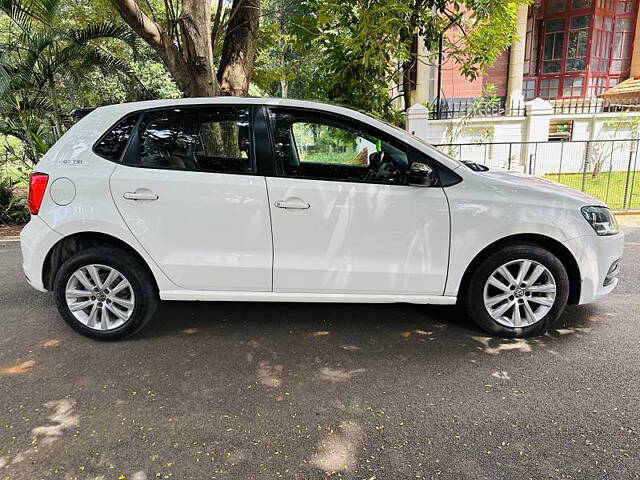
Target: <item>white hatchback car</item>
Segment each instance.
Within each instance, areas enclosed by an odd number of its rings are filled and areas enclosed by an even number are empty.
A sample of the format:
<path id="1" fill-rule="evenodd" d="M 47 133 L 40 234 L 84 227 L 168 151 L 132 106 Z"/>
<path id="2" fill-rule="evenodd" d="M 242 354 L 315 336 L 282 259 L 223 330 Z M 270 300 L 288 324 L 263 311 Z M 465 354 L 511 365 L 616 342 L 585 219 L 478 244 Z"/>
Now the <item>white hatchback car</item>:
<path id="1" fill-rule="evenodd" d="M 58 310 L 69 325 L 89 337 L 115 339 L 137 331 L 152 317 L 159 299 L 232 301 L 333 302 L 405 302 L 421 304 L 463 304 L 476 324 L 492 334 L 515 337 L 543 334 L 568 304 L 589 303 L 614 290 L 624 240 L 613 215 L 604 203 L 554 183 L 522 174 L 486 171 L 477 165 L 457 162 L 406 132 L 357 111 L 326 104 L 290 100 L 229 97 L 138 102 L 97 108 L 72 127 L 39 162 L 30 180 L 29 207 L 33 216 L 21 235 L 24 271 L 30 284 L 39 291 L 53 290 Z"/>

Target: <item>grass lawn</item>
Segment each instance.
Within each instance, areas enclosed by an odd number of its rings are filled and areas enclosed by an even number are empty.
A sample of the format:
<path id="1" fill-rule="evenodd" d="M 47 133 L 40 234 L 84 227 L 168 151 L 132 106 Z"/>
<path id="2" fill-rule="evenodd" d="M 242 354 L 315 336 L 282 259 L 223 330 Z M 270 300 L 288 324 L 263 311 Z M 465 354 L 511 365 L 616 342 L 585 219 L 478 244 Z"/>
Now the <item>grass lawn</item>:
<path id="1" fill-rule="evenodd" d="M 618 210 L 623 209 L 625 191 L 625 187 L 627 180 L 627 172 L 604 172 L 593 179 L 591 173 L 587 172 L 584 183 L 584 191 L 589 194 L 606 202 L 611 209 Z M 632 171 L 628 186 L 626 206 L 627 209 L 640 209 L 640 171 Z M 575 173 L 559 174 L 546 174 L 545 178 L 555 181 L 579 190 L 582 190 L 583 173 Z"/>

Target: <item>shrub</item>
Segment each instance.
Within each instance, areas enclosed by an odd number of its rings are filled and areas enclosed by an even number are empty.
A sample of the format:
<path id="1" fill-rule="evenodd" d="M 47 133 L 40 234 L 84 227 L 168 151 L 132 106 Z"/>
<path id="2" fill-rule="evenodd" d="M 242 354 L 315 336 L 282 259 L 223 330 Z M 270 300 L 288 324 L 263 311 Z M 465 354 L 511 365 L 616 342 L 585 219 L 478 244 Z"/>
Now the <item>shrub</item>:
<path id="1" fill-rule="evenodd" d="M 29 218 L 29 213 L 26 204 L 26 197 L 23 190 L 16 189 L 16 182 L 9 179 L 0 177 L 0 225 L 19 224 L 26 223 Z"/>

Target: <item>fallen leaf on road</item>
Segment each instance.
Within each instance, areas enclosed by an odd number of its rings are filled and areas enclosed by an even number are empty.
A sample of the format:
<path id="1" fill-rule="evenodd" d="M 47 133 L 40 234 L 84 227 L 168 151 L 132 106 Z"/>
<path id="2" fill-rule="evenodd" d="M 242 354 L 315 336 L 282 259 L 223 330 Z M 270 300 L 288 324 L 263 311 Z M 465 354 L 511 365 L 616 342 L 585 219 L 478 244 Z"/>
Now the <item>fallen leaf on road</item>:
<path id="1" fill-rule="evenodd" d="M 53 347 L 58 346 L 61 344 L 60 340 L 56 339 L 51 339 L 41 343 L 41 346 L 44 347 Z"/>
<path id="2" fill-rule="evenodd" d="M 0 368 L 0 374 L 6 375 L 13 374 L 20 374 L 29 372 L 35 365 L 37 363 L 33 360 L 29 360 L 16 365 L 9 367 Z"/>
<path id="3" fill-rule="evenodd" d="M 509 376 L 507 371 L 498 371 L 493 373 L 492 372 L 492 376 L 499 379 L 507 380 L 511 380 L 510 376 Z"/>
<path id="4" fill-rule="evenodd" d="M 414 329 L 414 330 L 402 332 L 400 333 L 401 337 L 405 338 L 409 338 L 410 337 L 414 334 L 421 335 L 431 335 L 434 333 L 419 329 Z"/>
<path id="5" fill-rule="evenodd" d="M 339 348 L 341 348 L 348 351 L 356 351 L 362 349 L 358 346 L 354 345 L 343 345 Z"/>
<path id="6" fill-rule="evenodd" d="M 321 379 L 333 383 L 339 383 L 344 382 L 352 378 L 352 375 L 365 372 L 365 369 L 356 369 L 347 371 L 343 369 L 335 369 L 328 367 L 323 367 L 319 373 Z"/>
<path id="7" fill-rule="evenodd" d="M 188 328 L 183 330 L 182 329 L 182 333 L 189 335 L 198 333 L 198 329 L 194 328 Z"/>

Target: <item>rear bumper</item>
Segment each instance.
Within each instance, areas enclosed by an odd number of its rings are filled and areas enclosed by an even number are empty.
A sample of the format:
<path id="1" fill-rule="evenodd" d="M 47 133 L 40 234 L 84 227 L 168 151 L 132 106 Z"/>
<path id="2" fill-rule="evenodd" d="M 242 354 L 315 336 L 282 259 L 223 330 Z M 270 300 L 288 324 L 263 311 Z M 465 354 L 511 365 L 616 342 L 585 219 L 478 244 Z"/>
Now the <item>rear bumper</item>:
<path id="1" fill-rule="evenodd" d="M 43 282 L 43 270 L 44 262 L 50 250 L 57 242 L 63 238 L 61 235 L 54 231 L 38 216 L 32 216 L 30 221 L 23 229 L 20 235 L 20 239 L 23 263 L 23 270 L 29 284 L 35 289 L 43 292 L 46 291 Z"/>
<path id="2" fill-rule="evenodd" d="M 592 235 L 576 238 L 564 243 L 566 247 L 572 252 L 578 264 L 581 275 L 581 292 L 578 304 L 585 304 L 598 300 L 613 291 L 619 281 L 615 276 L 611 276 L 611 266 L 622 257 L 624 242 L 624 234 L 622 233 L 610 236 L 602 236 Z"/>

